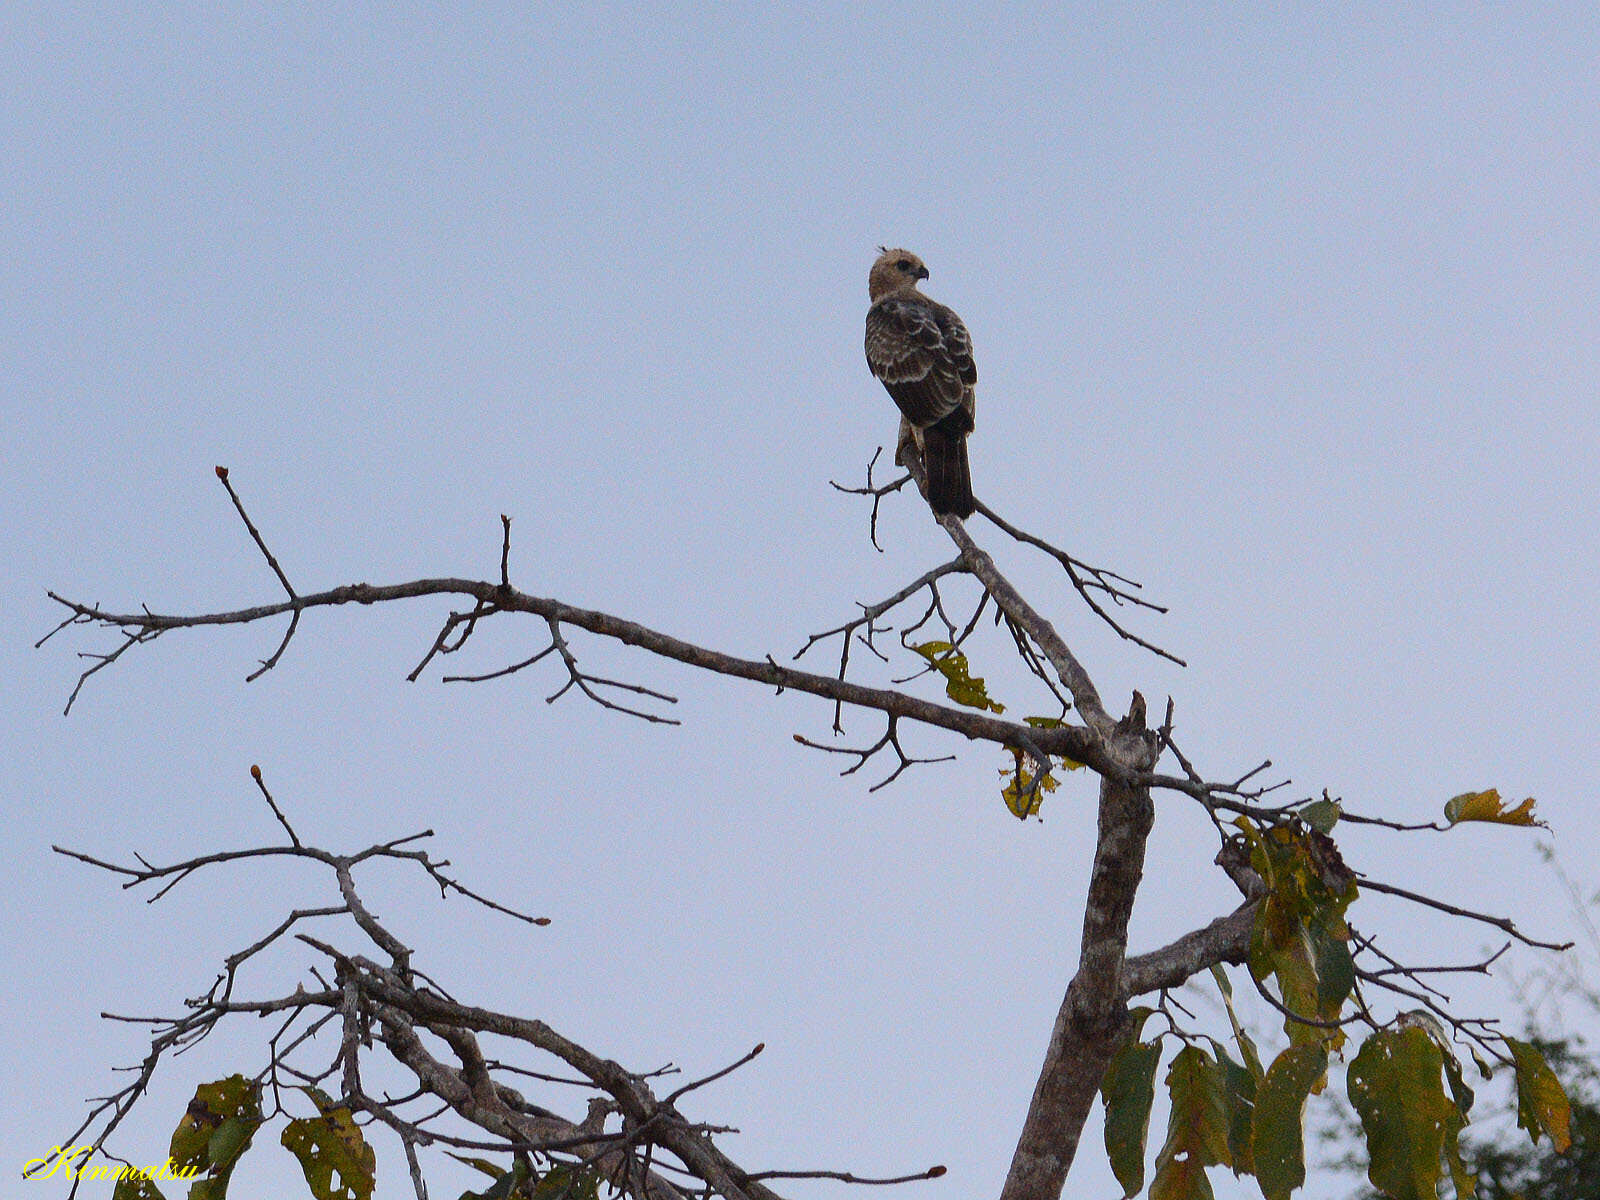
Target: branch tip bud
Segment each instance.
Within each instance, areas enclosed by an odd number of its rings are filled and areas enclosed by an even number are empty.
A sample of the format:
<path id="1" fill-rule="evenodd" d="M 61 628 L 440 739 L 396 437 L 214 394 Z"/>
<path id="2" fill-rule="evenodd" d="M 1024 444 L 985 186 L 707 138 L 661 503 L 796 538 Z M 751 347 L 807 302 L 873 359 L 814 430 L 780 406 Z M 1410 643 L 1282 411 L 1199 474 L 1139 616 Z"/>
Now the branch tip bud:
<path id="1" fill-rule="evenodd" d="M 217 476 L 220 480 L 227 481 L 229 472 L 228 468 L 221 465 L 214 467 Z"/>

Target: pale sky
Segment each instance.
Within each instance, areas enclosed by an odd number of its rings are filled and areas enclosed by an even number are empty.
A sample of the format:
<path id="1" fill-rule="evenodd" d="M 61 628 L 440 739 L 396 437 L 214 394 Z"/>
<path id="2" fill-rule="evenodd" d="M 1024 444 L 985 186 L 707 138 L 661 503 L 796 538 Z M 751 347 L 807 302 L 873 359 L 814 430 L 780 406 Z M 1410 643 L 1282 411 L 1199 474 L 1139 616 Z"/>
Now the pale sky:
<path id="1" fill-rule="evenodd" d="M 330 903 L 332 880 L 278 864 L 196 876 L 153 908 L 48 847 L 166 859 L 277 840 L 247 773 L 256 762 L 305 838 L 340 851 L 425 828 L 474 888 L 554 920 L 537 931 L 434 894 L 423 879 L 374 869 L 368 896 L 431 974 L 463 998 L 536 1016 L 627 1066 L 709 1073 L 764 1040 L 768 1051 L 687 1109 L 744 1131 L 725 1146 L 743 1165 L 897 1174 L 944 1162 L 950 1174 L 896 1194 L 942 1200 L 998 1191 L 1076 949 L 1093 820 L 1092 781 L 1075 776 L 1025 825 L 1000 806 L 997 755 L 930 731 L 910 735 L 918 753 L 961 756 L 875 791 L 790 735 L 827 739 L 832 707 L 576 640 L 594 669 L 676 693 L 682 728 L 647 726 L 589 706 L 543 669 L 479 687 L 404 682 L 449 608 L 439 603 L 308 614 L 279 668 L 246 685 L 282 625 L 165 636 L 95 677 L 64 719 L 81 652 L 112 645 L 81 631 L 31 649 L 59 616 L 44 589 L 125 608 L 224 609 L 280 596 L 211 470 L 222 463 L 297 587 L 498 571 L 499 513 L 513 516 L 512 582 L 741 655 L 781 657 L 951 554 L 918 501 L 890 501 L 873 551 L 863 505 L 836 493 L 894 433 L 895 411 L 861 360 L 867 269 L 880 242 L 914 248 L 972 332 L 980 373 L 974 490 L 1003 513 L 1081 556 L 1139 578 L 1171 614 L 1130 619 L 1191 664 L 1182 671 L 1116 641 L 1043 563 L 975 520 L 973 531 L 1062 632 L 1119 712 L 1132 688 L 1176 703 L 1180 743 L 1207 775 L 1231 778 L 1270 756 L 1293 798 L 1327 790 L 1368 813 L 1425 821 L 1458 791 L 1534 795 L 1579 883 L 1595 888 L 1597 550 L 1600 20 L 1592 6 L 1101 6 L 920 5 L 476 7 L 10 6 L 0 16 L 0 264 L 5 644 L 0 793 L 10 834 L 0 1067 L 0 1169 L 49 1150 L 146 1042 L 97 1014 L 171 1012 L 292 907 Z M 1527 834 L 1488 828 L 1401 839 L 1345 830 L 1340 844 L 1354 867 L 1566 937 L 1574 924 Z M 1190 802 L 1162 796 L 1132 946 L 1146 951 L 1234 906 L 1208 824 Z M 196 1082 L 260 1066 L 265 1028 L 247 1022 L 166 1067 L 118 1143 L 135 1161 L 158 1160 Z M 1368 896 L 1351 917 L 1415 962 L 1471 958 L 1497 941 Z M 304 1188 L 274 1129 L 234 1178 L 241 1198 Z M 542 645 L 539 627 L 501 622 L 450 668 L 491 670 Z M 992 630 L 973 662 L 1018 712 L 1044 711 Z M 1116 1196 L 1092 1125 L 1069 1194 Z M 398 1143 L 375 1130 L 382 1197 L 409 1195 Z M 249 981 L 259 994 L 291 991 L 304 957 L 286 951 Z M 1518 1017 L 1504 986 L 1454 988 L 1462 1010 Z M 1343 1196 L 1353 1181 L 1323 1176 L 1304 1196 Z M 877 738 L 880 722 L 857 713 L 850 743 Z M 439 1164 L 435 1195 L 474 1182 Z M 785 1194 L 834 1197 L 840 1184 L 799 1184 Z M 1257 1194 L 1222 1172 L 1219 1197 Z"/>

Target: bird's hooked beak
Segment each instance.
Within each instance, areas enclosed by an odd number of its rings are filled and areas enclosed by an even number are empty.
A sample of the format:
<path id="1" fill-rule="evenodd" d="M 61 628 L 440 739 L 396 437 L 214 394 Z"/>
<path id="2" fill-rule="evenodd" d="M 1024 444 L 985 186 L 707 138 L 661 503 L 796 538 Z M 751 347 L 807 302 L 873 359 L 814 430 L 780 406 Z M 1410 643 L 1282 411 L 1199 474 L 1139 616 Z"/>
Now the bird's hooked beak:
<path id="1" fill-rule="evenodd" d="M 914 275 L 917 280 L 925 280 L 929 278 L 930 274 L 926 266 L 919 266 Z"/>

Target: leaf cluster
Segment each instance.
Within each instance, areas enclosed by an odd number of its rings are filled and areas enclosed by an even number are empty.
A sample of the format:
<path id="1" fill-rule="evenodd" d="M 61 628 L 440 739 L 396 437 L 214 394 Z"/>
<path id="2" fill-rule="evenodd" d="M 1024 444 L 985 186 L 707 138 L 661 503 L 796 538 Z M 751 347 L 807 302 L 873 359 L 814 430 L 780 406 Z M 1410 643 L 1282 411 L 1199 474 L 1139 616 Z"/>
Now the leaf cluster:
<path id="1" fill-rule="evenodd" d="M 189 1200 L 226 1200 L 232 1173 L 267 1119 L 262 1114 L 260 1084 L 236 1074 L 199 1086 L 172 1136 L 170 1150 L 172 1175 L 190 1180 Z M 297 1088 L 312 1100 L 316 1114 L 288 1120 L 279 1141 L 300 1163 L 311 1200 L 373 1200 L 376 1184 L 376 1159 L 350 1109 L 317 1087 Z M 459 1200 L 598 1200 L 601 1180 L 596 1173 L 573 1164 L 552 1162 L 541 1172 L 527 1155 L 518 1153 L 508 1168 L 478 1157 L 450 1155 L 488 1176 L 492 1183 L 481 1191 L 464 1191 Z M 155 1180 L 145 1175 L 126 1174 L 117 1181 L 111 1200 L 168 1200 Z"/>
<path id="2" fill-rule="evenodd" d="M 1330 1065 L 1347 1051 L 1347 1026 L 1360 1019 L 1372 1028 L 1350 1058 L 1344 1081 L 1365 1142 L 1370 1183 L 1385 1200 L 1436 1200 L 1443 1186 L 1458 1200 L 1474 1200 L 1477 1178 L 1463 1151 L 1461 1135 L 1469 1121 L 1475 1095 L 1442 1024 L 1425 1012 L 1404 1013 L 1384 1025 L 1373 1020 L 1360 996 L 1347 911 L 1360 894 L 1357 881 L 1326 832 L 1339 819 L 1336 807 L 1265 828 L 1242 817 L 1233 824 L 1265 891 L 1257 901 L 1246 969 L 1256 990 L 1282 1013 L 1288 1044 L 1268 1066 L 1234 1012 L 1232 983 L 1221 966 L 1211 969 L 1232 1027 L 1232 1045 L 1181 1031 L 1164 1001 L 1169 1028 L 1150 1040 L 1140 1035 L 1155 1009 L 1136 1008 L 1133 1032 L 1115 1055 L 1102 1083 L 1106 1151 L 1126 1198 L 1145 1188 L 1148 1130 L 1165 1040 L 1178 1043 L 1164 1079 L 1169 1111 L 1166 1138 L 1155 1156 L 1148 1200 L 1212 1200 L 1208 1168 L 1221 1166 L 1255 1179 L 1265 1200 L 1287 1200 L 1305 1182 L 1304 1115 L 1309 1099 L 1327 1087 Z M 1573 1144 L 1573 1106 L 1538 1044 L 1504 1036 L 1498 1039 L 1500 1063 L 1513 1074 L 1519 1126 L 1563 1155 Z M 1532 805 L 1507 813 L 1493 792 L 1472 794 L 1448 819 L 1528 823 Z M 1490 1079 L 1494 1068 L 1474 1050 L 1471 1057 L 1481 1078 Z M 1492 1200 L 1513 1200 L 1514 1193 L 1500 1192 Z"/>

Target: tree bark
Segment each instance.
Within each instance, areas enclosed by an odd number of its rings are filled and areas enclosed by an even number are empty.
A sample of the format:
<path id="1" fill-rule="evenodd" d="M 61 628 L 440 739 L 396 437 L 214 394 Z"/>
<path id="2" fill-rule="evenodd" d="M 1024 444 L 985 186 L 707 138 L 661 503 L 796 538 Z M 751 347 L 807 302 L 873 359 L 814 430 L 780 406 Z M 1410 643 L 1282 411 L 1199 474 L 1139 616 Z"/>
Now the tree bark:
<path id="1" fill-rule="evenodd" d="M 1149 788 L 1106 777 L 1101 782 L 1096 851 L 1084 921 L 1079 967 L 1069 986 L 1055 1020 L 1045 1058 L 1000 1200 L 1056 1200 L 1060 1195 L 1076 1153 L 1083 1128 L 1108 1063 L 1124 1035 L 1128 1012 L 1123 977 L 1129 919 L 1142 875 L 1146 843 L 1155 817 Z M 1136 692 L 1128 716 L 1118 723 L 1109 753 L 1135 770 L 1146 769 L 1155 756 L 1153 737 L 1146 729 L 1144 700 Z"/>

